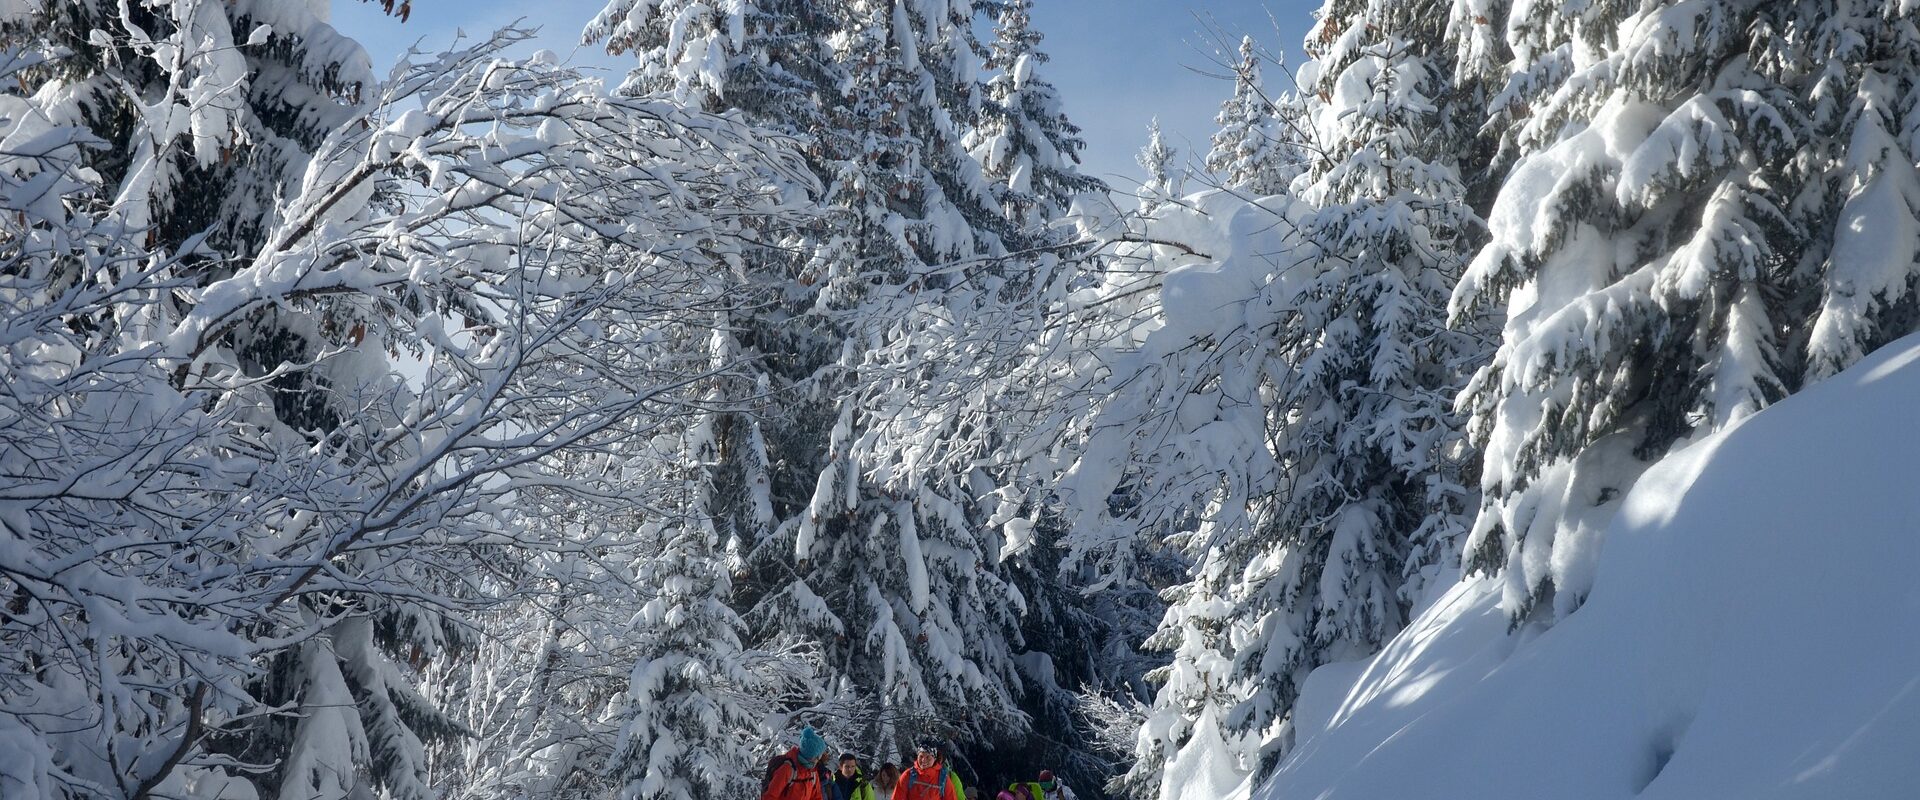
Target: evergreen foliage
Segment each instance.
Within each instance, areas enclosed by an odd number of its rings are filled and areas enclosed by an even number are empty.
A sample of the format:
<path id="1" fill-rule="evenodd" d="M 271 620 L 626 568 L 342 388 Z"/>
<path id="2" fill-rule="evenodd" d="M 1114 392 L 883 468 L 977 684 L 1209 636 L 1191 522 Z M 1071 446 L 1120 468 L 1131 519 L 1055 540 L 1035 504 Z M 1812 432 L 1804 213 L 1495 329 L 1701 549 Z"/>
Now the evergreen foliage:
<path id="1" fill-rule="evenodd" d="M 1912 266 L 1902 228 L 1914 209 L 1897 188 L 1912 167 L 1879 161 L 1899 148 L 1877 134 L 1895 121 L 1899 78 L 1883 83 L 1900 58 L 1848 76 L 1784 66 L 1823 63 L 1906 29 L 1898 14 L 1730 3 L 1632 5 L 1601 3 L 1579 27 L 1532 11 L 1508 22 L 1507 50 L 1517 55 L 1518 70 L 1495 99 L 1501 153 L 1511 161 L 1488 217 L 1492 240 L 1477 256 L 1453 302 L 1458 315 L 1507 304 L 1501 350 L 1461 399 L 1486 450 L 1485 503 L 1466 546 L 1472 566 L 1502 571 L 1515 619 L 1551 619 L 1575 609 L 1589 591 L 1598 532 L 1645 466 L 1698 434 L 1731 424 L 1908 329 Z M 1890 258 L 1849 256 L 1853 230 L 1869 229 L 1875 242 L 1900 241 Z M 1500 8 L 1480 12 L 1486 20 L 1521 13 Z"/>
<path id="2" fill-rule="evenodd" d="M 1035 600 L 1060 608 L 1060 601 L 1023 592 L 1065 592 L 1002 560 L 1008 551 L 988 530 L 978 465 L 950 453 L 919 459 L 913 447 L 982 434 L 971 424 L 948 418 L 925 428 L 900 425 L 914 410 L 915 377 L 927 352 L 956 330 L 938 325 L 948 312 L 1005 300 L 1049 283 L 1047 267 L 1000 262 L 1007 247 L 1032 247 L 1057 238 L 1044 229 L 1075 193 L 1098 185 L 1071 170 L 1080 144 L 1051 87 L 1032 70 L 1042 60 L 1023 4 L 977 8 L 967 3 L 854 0 L 847 2 L 752 3 L 728 10 L 700 4 L 697 21 L 676 25 L 682 13 L 613 2 L 586 35 L 640 55 L 623 91 L 690 98 L 799 138 L 825 191 L 817 220 L 786 232 L 776 246 L 744 254 L 735 291 L 758 301 L 726 322 L 744 369 L 719 413 L 707 511 L 740 560 L 731 604 L 751 626 L 753 641 L 764 647 L 818 647 L 828 671 L 817 678 L 814 703 L 843 710 L 851 719 L 821 724 L 850 744 L 887 753 L 926 732 L 956 737 L 981 754 L 1020 741 L 1030 729 L 1022 697 L 1062 709 L 1064 688 L 1026 652 L 1022 622 Z M 727 13 L 743 21 L 695 61 L 673 45 L 678 30 L 728 31 Z M 991 10 L 999 17 L 996 43 L 987 49 L 972 39 L 976 15 Z M 999 74 L 982 84 L 989 63 Z"/>
<path id="3" fill-rule="evenodd" d="M 981 6 L 995 12 L 994 37 L 985 66 L 993 73 L 986 83 L 979 124 L 967 134 L 971 151 L 985 171 L 1001 209 L 1025 236 L 1032 236 L 1041 227 L 1063 217 L 1075 195 L 1102 187 L 1098 180 L 1077 173 L 1078 153 L 1085 143 L 1062 110 L 1057 89 L 1038 72 L 1050 58 L 1037 47 L 1043 37 L 1031 24 L 1032 0 L 996 0 Z"/>
<path id="4" fill-rule="evenodd" d="M 1262 57 L 1251 37 L 1242 39 L 1233 65 L 1234 91 L 1213 120 L 1220 127 L 1212 139 L 1212 149 L 1206 154 L 1205 165 L 1224 185 L 1241 189 L 1255 195 L 1279 194 L 1288 187 L 1304 159 L 1296 152 L 1301 136 L 1289 130 L 1300 125 L 1295 111 L 1299 102 L 1288 94 L 1270 95 L 1264 85 Z"/>

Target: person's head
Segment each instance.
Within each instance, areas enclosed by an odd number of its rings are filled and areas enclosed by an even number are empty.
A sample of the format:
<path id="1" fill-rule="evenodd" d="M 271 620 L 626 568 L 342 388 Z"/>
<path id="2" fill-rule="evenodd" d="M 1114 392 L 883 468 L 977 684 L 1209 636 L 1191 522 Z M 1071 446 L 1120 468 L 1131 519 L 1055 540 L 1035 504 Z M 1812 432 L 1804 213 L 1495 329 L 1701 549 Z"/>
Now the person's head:
<path id="1" fill-rule="evenodd" d="M 875 777 L 876 784 L 882 789 L 890 791 L 900 776 L 901 772 L 900 766 L 892 762 L 883 762 L 876 772 Z"/>
<path id="2" fill-rule="evenodd" d="M 860 772 L 860 766 L 858 758 L 855 754 L 847 753 L 841 756 L 838 763 L 838 771 L 841 776 L 852 777 Z"/>
<path id="3" fill-rule="evenodd" d="M 1037 777 L 1037 781 L 1044 792 L 1051 793 L 1055 791 L 1056 784 L 1054 774 L 1049 770 L 1041 770 Z"/>
<path id="4" fill-rule="evenodd" d="M 919 769 L 929 769 L 941 763 L 944 754 L 943 749 L 937 740 L 925 739 L 917 743 L 914 760 L 914 766 Z"/>
<path id="5" fill-rule="evenodd" d="M 827 758 L 827 742 L 811 726 L 807 726 L 802 729 L 798 746 L 798 756 L 801 763 L 810 766 L 819 764 Z"/>

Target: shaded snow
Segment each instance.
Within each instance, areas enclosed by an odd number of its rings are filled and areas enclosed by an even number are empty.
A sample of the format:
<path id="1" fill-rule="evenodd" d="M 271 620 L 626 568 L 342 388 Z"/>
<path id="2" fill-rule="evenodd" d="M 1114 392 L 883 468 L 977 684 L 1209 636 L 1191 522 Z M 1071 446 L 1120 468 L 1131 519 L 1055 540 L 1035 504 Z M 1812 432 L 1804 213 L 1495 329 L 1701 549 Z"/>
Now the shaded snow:
<path id="1" fill-rule="evenodd" d="M 1666 458 L 1641 477 L 1606 533 L 1591 596 L 1582 608 L 1548 631 L 1509 634 L 1496 579 L 1457 584 L 1356 675 L 1349 664 L 1317 672 L 1301 698 L 1297 747 L 1256 799 L 1418 798 L 1672 799 L 1869 798 L 1913 796 L 1920 774 L 1910 746 L 1920 735 L 1920 586 L 1909 574 L 1920 558 L 1920 498 L 1910 460 L 1919 449 L 1920 337 L 1907 337 L 1840 375 Z"/>

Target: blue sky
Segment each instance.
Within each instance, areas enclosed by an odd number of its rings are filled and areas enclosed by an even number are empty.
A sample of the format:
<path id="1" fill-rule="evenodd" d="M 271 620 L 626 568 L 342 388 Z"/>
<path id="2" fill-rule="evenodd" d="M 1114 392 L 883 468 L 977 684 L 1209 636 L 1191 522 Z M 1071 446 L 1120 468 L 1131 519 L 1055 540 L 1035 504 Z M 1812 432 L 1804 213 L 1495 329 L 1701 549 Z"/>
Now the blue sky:
<path id="1" fill-rule="evenodd" d="M 1034 20 L 1046 37 L 1042 47 L 1053 59 L 1041 73 L 1059 87 L 1070 117 L 1083 128 L 1088 142 L 1085 169 L 1122 189 L 1133 186 L 1139 173 L 1132 156 L 1144 142 L 1146 125 L 1155 115 L 1184 160 L 1202 157 L 1213 129 L 1212 117 L 1231 87 L 1221 79 L 1200 72 L 1218 73 L 1216 50 L 1236 47 L 1240 34 L 1252 34 L 1262 46 L 1297 61 L 1300 42 L 1319 3 L 1313 0 L 1035 0 Z M 578 32 L 603 4 L 603 0 L 413 0 L 412 18 L 404 25 L 381 14 L 376 3 L 335 0 L 334 25 L 363 42 L 382 70 L 416 40 L 426 49 L 446 45 L 460 29 L 476 34 L 522 19 L 543 29 L 538 45 L 572 57 L 579 64 L 605 67 L 616 77 L 630 61 L 576 46 Z M 1285 79 L 1269 75 L 1270 86 Z"/>

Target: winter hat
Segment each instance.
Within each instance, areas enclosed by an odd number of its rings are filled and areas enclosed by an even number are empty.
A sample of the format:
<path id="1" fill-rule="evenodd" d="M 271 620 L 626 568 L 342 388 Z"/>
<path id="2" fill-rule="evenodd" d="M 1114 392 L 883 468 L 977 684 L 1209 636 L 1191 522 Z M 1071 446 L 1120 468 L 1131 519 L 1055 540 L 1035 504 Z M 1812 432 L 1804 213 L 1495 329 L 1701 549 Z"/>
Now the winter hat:
<path id="1" fill-rule="evenodd" d="M 1041 770 L 1037 777 L 1039 782 L 1044 788 L 1052 790 L 1054 782 L 1054 774 L 1049 770 Z"/>
<path id="2" fill-rule="evenodd" d="M 827 749 L 827 742 L 810 726 L 805 726 L 801 732 L 798 754 L 802 763 L 808 765 L 814 764 L 826 755 Z"/>

